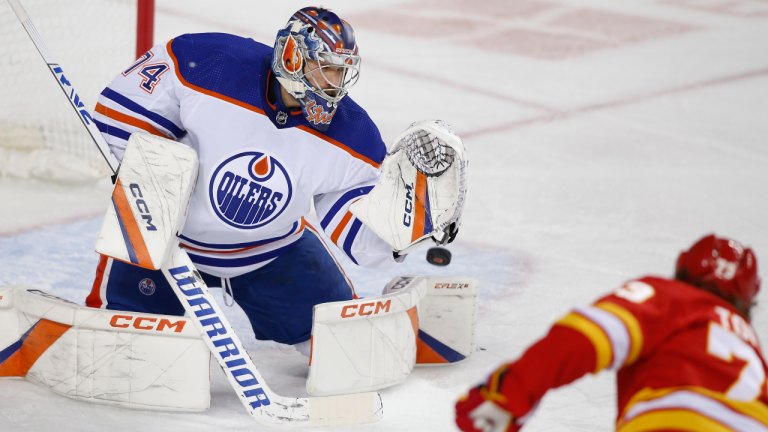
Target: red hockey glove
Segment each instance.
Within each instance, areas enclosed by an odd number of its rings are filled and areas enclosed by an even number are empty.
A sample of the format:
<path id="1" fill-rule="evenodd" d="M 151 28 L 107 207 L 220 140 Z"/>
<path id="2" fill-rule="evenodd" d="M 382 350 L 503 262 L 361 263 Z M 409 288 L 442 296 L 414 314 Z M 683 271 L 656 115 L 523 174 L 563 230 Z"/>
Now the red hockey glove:
<path id="1" fill-rule="evenodd" d="M 486 386 L 482 385 L 471 389 L 468 394 L 464 395 L 456 404 L 456 423 L 460 430 L 467 432 L 515 432 L 519 431 L 520 427 L 514 423 L 512 415 L 498 405 L 490 400 L 494 398 Z"/>

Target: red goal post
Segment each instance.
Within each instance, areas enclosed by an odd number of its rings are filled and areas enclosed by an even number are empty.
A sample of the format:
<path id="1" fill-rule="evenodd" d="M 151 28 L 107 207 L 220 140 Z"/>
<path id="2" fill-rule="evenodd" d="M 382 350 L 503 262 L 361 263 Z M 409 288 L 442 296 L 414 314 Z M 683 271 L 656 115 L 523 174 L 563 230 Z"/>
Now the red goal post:
<path id="1" fill-rule="evenodd" d="M 137 15 L 136 58 L 140 57 L 154 45 L 153 41 L 154 33 L 154 24 L 155 2 L 154 0 L 138 0 Z"/>

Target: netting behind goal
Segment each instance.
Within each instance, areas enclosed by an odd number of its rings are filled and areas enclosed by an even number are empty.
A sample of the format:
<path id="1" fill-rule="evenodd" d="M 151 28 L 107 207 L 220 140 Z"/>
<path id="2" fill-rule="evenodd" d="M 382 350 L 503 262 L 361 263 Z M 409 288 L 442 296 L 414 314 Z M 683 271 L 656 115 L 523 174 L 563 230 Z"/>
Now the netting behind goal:
<path id="1" fill-rule="evenodd" d="M 48 69 L 7 2 L 2 0 L 0 4 L 0 176 L 8 175 L 27 178 L 70 179 L 79 180 L 104 176 L 109 169 Z M 135 57 L 137 0 L 21 0 L 37 29 L 63 68 L 66 76 L 73 84 L 89 111 L 93 110 L 100 92 L 120 71 L 132 63 Z"/>

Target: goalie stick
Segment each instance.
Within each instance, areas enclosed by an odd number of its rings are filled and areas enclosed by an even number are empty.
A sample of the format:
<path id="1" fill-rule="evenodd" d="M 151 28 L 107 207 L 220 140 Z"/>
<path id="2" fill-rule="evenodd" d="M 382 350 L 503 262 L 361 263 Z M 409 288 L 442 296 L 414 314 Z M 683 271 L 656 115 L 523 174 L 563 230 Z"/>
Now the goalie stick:
<path id="1" fill-rule="evenodd" d="M 267 385 L 226 318 L 186 253 L 175 240 L 171 253 L 160 268 L 208 347 L 218 362 L 247 411 L 259 423 L 270 426 L 308 427 L 335 426 L 371 423 L 380 420 L 383 413 L 381 399 L 378 393 L 374 392 L 325 397 L 293 398 L 277 395 Z M 7 0 L 51 71 L 110 167 L 114 173 L 113 180 L 117 177 L 119 163 L 112 154 L 70 81 L 65 78 L 62 70 L 18 0 Z"/>

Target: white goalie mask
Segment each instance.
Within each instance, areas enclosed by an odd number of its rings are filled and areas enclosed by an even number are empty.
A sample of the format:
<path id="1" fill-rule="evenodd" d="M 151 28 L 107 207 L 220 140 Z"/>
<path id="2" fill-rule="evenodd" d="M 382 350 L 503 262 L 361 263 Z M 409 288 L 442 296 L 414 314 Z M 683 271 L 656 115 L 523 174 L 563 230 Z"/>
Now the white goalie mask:
<path id="1" fill-rule="evenodd" d="M 360 71 L 360 58 L 352 27 L 329 10 L 312 7 L 307 7 L 295 13 L 284 28 L 277 33 L 271 68 L 279 82 L 288 93 L 299 101 L 308 122 L 318 130 L 326 130 L 341 100 L 358 80 Z"/>

